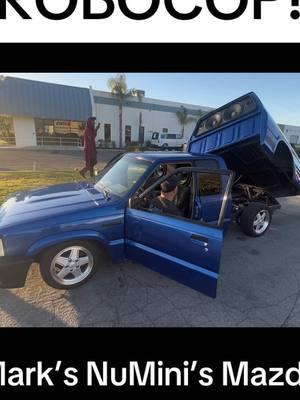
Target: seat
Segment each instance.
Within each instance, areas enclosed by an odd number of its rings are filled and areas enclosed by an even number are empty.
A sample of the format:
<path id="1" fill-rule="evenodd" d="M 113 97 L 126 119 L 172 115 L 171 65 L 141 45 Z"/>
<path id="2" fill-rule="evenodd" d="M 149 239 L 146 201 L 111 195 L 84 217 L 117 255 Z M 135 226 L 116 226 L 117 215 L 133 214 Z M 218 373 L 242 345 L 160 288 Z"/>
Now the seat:
<path id="1" fill-rule="evenodd" d="M 181 186 L 179 185 L 174 204 L 181 210 L 183 217 L 187 217 L 186 218 L 190 217 L 190 204 L 191 190 L 189 187 Z"/>

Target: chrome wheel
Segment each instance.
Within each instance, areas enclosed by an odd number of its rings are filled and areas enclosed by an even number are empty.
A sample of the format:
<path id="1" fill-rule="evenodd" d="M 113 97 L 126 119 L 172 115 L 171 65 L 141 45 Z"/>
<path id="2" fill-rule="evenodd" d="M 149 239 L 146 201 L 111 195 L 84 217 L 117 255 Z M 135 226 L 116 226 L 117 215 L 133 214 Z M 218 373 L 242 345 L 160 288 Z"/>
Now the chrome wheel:
<path id="1" fill-rule="evenodd" d="M 92 253 L 87 249 L 83 247 L 77 246 L 71 246 L 60 251 L 52 260 L 50 268 L 50 272 L 51 276 L 55 281 L 61 285 L 67 286 L 74 285 L 79 283 L 88 277 L 92 270 L 94 266 L 94 259 Z"/>
<path id="2" fill-rule="evenodd" d="M 253 227 L 256 234 L 259 235 L 266 231 L 267 227 L 268 228 L 270 221 L 270 215 L 268 211 L 266 210 L 262 210 L 254 217 Z"/>

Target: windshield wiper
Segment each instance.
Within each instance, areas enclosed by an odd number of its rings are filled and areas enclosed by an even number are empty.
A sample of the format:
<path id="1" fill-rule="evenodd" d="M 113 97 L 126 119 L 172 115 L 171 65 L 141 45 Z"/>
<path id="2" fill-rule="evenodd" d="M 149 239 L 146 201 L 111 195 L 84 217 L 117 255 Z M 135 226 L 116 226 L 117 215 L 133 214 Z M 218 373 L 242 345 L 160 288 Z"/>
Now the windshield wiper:
<path id="1" fill-rule="evenodd" d="M 107 200 L 108 200 L 112 197 L 110 197 L 110 193 L 107 189 L 103 189 L 103 191 Z"/>
<path id="2" fill-rule="evenodd" d="M 105 196 L 105 197 L 107 200 L 110 199 L 110 195 L 111 193 L 102 183 L 98 182 L 97 185 L 99 185 L 100 188 L 103 192 Z"/>

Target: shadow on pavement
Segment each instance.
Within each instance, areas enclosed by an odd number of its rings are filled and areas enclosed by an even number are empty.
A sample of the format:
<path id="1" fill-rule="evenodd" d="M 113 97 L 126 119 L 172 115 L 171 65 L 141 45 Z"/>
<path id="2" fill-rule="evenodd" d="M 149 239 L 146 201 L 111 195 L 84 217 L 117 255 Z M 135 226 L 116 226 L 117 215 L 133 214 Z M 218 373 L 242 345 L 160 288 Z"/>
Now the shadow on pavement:
<path id="1" fill-rule="evenodd" d="M 13 292 L 9 290 L 4 290 L 0 292 L 1 315 L 0 320 L 0 326 L 31 327 L 41 327 L 62 326 L 68 326 L 63 321 L 56 317 L 53 309 L 43 308 L 22 298 L 23 297 L 18 296 L 18 292 Z"/>

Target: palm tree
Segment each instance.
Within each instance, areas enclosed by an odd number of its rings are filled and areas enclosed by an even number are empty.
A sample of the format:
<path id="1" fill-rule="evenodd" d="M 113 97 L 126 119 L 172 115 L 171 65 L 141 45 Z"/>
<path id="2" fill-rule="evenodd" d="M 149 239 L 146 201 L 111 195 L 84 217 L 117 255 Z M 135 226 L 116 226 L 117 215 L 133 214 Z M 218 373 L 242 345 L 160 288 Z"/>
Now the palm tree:
<path id="1" fill-rule="evenodd" d="M 200 118 L 206 114 L 208 113 L 206 112 L 201 109 L 200 109 L 196 111 L 196 113 L 198 117 L 199 118 Z"/>
<path id="2" fill-rule="evenodd" d="M 122 127 L 123 123 L 123 107 L 125 102 L 128 97 L 135 95 L 141 100 L 140 92 L 135 89 L 128 89 L 125 74 L 118 74 L 114 77 L 109 79 L 107 83 L 112 95 L 118 99 L 119 107 L 119 145 L 122 149 L 122 140 L 123 136 L 122 131 L 123 131 Z"/>
<path id="3" fill-rule="evenodd" d="M 176 112 L 176 115 L 180 124 L 182 127 L 182 137 L 184 137 L 185 126 L 190 123 L 195 121 L 198 119 L 195 117 L 189 116 L 188 111 L 184 106 L 181 106 L 179 111 Z"/>

